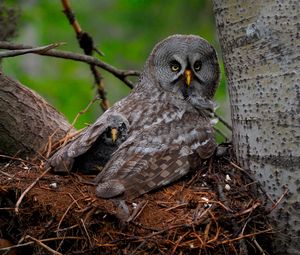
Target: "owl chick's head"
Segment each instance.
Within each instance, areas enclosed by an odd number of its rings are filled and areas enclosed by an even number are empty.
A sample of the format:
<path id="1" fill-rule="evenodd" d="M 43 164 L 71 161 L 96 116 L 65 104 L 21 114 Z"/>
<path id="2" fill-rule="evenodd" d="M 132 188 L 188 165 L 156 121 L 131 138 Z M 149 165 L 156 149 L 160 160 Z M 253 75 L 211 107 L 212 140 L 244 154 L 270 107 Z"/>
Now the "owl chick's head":
<path id="1" fill-rule="evenodd" d="M 176 94 L 183 99 L 187 99 L 193 104 L 197 104 L 197 101 L 206 99 L 210 99 L 213 97 L 219 82 L 220 74 L 220 70 L 215 49 L 205 40 L 199 36 L 191 35 L 172 35 L 157 44 L 150 55 L 145 66 L 144 74 L 146 73 L 150 79 L 162 89 Z"/>
<path id="2" fill-rule="evenodd" d="M 118 113 L 114 113 L 110 115 L 109 114 L 106 121 L 108 125 L 107 129 L 106 130 L 106 134 L 104 137 L 104 142 L 107 144 L 114 144 L 114 143 L 118 144 L 122 143 L 125 139 L 127 135 L 127 132 L 129 128 L 129 124 L 128 121 L 122 114 Z"/>

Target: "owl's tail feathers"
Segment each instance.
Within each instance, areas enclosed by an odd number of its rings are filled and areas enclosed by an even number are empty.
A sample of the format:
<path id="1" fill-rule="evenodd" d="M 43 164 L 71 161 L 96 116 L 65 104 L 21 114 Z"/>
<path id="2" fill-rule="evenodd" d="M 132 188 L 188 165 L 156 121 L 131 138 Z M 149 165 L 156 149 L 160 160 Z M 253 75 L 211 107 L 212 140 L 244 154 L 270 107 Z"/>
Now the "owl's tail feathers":
<path id="1" fill-rule="evenodd" d="M 99 183 L 96 189 L 96 193 L 97 197 L 104 198 L 112 198 L 121 195 L 125 192 L 125 188 L 123 184 L 118 180 L 114 179 L 101 183 Z"/>

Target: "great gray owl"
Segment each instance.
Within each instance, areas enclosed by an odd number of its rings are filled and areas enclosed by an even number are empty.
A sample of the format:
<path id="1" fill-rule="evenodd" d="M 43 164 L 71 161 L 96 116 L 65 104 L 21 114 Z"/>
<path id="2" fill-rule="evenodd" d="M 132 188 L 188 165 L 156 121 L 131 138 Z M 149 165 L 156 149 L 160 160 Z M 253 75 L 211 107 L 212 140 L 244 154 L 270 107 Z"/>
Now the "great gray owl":
<path id="1" fill-rule="evenodd" d="M 98 118 L 94 124 L 88 127 L 77 137 L 71 141 L 50 158 L 49 163 L 56 171 L 65 166 L 69 171 L 75 159 L 88 151 L 99 136 L 108 130 L 117 129 L 123 125 L 121 141 L 102 171 L 98 175 L 95 180 L 96 186 L 96 196 L 104 198 L 111 198 L 121 195 L 127 198 L 133 198 L 173 182 L 186 174 L 205 159 L 211 156 L 216 148 L 210 116 L 213 111 L 214 104 L 211 100 L 219 83 L 219 67 L 215 50 L 207 41 L 198 36 L 192 35 L 173 35 L 160 42 L 155 46 L 148 59 L 138 82 L 132 92 L 125 98 L 117 103 Z"/>

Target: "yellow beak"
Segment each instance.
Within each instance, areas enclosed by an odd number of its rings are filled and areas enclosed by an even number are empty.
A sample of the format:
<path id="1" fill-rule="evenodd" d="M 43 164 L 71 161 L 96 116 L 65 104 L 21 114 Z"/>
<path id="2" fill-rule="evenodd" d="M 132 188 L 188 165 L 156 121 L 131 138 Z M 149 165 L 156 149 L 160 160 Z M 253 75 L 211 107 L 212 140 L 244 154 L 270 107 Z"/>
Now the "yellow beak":
<path id="1" fill-rule="evenodd" d="M 112 141 L 114 144 L 117 139 L 118 137 L 118 130 L 116 128 L 112 128 L 111 131 L 111 135 Z"/>
<path id="2" fill-rule="evenodd" d="M 187 70 L 189 69 L 185 70 L 184 74 L 185 80 L 187 85 L 190 86 L 192 78 L 192 74 L 191 70 Z"/>

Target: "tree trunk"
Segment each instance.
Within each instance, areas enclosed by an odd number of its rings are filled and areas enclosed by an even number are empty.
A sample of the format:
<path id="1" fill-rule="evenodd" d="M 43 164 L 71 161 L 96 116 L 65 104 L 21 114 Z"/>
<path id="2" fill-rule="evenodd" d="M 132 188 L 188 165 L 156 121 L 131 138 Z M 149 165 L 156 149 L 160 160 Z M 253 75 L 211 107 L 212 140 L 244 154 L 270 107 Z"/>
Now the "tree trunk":
<path id="1" fill-rule="evenodd" d="M 272 212 L 278 224 L 275 246 L 275 254 L 300 254 L 300 194 L 300 157 L 299 106 L 300 92 L 299 88 L 300 74 L 300 38 L 299 34 L 300 14 L 300 0 L 282 1 L 270 1 L 259 0 L 255 1 L 221 0 L 214 0 L 214 8 L 219 37 L 222 49 L 229 87 L 233 133 L 233 143 L 239 163 L 244 167 L 251 170 L 260 182 L 271 199 L 275 202 L 288 190 L 287 194 Z"/>
<path id="2" fill-rule="evenodd" d="M 63 115 L 58 112 L 42 98 L 37 94 L 31 90 L 23 86 L 16 81 L 0 73 L 0 153 L 8 155 L 29 156 L 35 154 L 47 144 L 49 136 L 53 134 L 52 141 L 54 142 L 66 135 L 66 133 L 70 127 L 70 125 Z"/>

